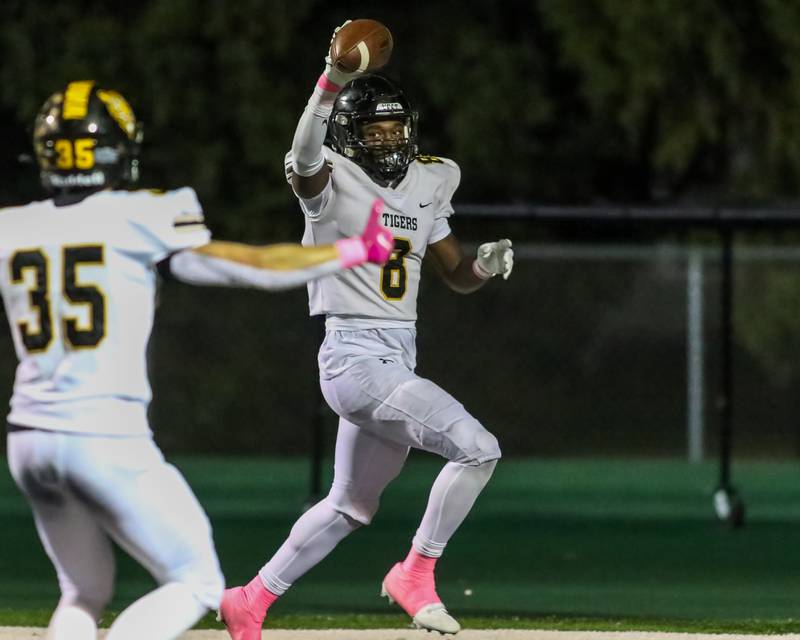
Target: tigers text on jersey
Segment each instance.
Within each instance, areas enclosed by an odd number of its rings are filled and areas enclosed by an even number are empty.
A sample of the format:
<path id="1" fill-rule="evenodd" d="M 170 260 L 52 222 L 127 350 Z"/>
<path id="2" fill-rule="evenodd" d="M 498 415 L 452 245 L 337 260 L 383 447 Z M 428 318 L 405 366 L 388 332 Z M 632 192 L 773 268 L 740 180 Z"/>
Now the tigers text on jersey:
<path id="1" fill-rule="evenodd" d="M 332 177 L 321 194 L 311 199 L 299 199 L 307 220 L 302 244 L 315 245 L 326 244 L 361 232 L 369 214 L 372 202 L 377 198 L 384 199 L 385 207 L 381 222 L 395 235 L 395 250 L 389 262 L 384 266 L 368 263 L 308 284 L 310 311 L 312 315 L 327 314 L 327 328 L 413 327 L 417 316 L 416 305 L 422 261 L 428 245 L 440 241 L 450 234 L 448 218 L 453 212 L 451 198 L 459 183 L 460 171 L 456 163 L 448 159 L 422 155 L 409 165 L 406 175 L 396 188 L 383 187 L 374 182 L 357 164 L 324 146 L 324 152 Z M 291 153 L 286 156 L 287 176 L 291 171 Z"/>
<path id="2" fill-rule="evenodd" d="M 57 207 L 51 200 L 0 210 L 0 288 L 19 360 L 8 422 L 22 426 L 97 434 L 132 435 L 150 432 L 145 415 L 151 395 L 146 368 L 146 348 L 152 326 L 156 285 L 155 263 L 178 250 L 205 245 L 211 240 L 194 190 L 185 188 L 170 192 L 132 191 L 101 191 L 73 205 Z"/>

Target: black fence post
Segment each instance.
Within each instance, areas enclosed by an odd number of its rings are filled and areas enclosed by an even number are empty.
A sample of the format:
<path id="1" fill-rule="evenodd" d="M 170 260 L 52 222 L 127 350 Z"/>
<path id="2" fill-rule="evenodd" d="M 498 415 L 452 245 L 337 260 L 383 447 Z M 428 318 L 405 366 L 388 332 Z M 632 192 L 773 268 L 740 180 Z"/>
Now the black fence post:
<path id="1" fill-rule="evenodd" d="M 720 357 L 720 384 L 717 402 L 720 429 L 719 434 L 719 482 L 714 494 L 714 506 L 717 517 L 736 529 L 744 524 L 745 505 L 731 483 L 731 467 L 733 428 L 732 422 L 733 412 L 733 323 L 734 303 L 733 299 L 734 281 L 733 258 L 733 229 L 727 226 L 720 229 L 722 255 Z"/>

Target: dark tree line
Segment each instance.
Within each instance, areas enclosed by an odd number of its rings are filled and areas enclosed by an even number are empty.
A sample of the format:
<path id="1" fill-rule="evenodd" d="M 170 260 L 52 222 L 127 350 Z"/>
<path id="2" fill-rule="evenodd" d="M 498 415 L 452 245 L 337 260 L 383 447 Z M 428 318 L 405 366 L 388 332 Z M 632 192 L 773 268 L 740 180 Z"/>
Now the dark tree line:
<path id="1" fill-rule="evenodd" d="M 642 3 L 613 0 L 558 0 L 487 2 L 386 3 L 255 0 L 153 0 L 137 3 L 11 0 L 0 5 L 0 109 L 4 142 L 2 201 L 11 202 L 35 196 L 36 182 L 30 167 L 18 166 L 16 156 L 29 150 L 30 122 L 45 96 L 71 79 L 90 77 L 124 92 L 145 124 L 144 175 L 148 183 L 169 186 L 191 183 L 201 193 L 216 227 L 229 234 L 267 235 L 284 225 L 269 217 L 290 204 L 281 166 L 297 118 L 319 72 L 330 29 L 347 17 L 375 17 L 389 24 L 396 38 L 395 56 L 386 71 L 404 82 L 420 109 L 423 151 L 457 158 L 466 178 L 458 196 L 463 201 L 595 202 L 600 201 L 783 201 L 796 197 L 800 149 L 800 5 L 779 0 L 654 0 Z"/>

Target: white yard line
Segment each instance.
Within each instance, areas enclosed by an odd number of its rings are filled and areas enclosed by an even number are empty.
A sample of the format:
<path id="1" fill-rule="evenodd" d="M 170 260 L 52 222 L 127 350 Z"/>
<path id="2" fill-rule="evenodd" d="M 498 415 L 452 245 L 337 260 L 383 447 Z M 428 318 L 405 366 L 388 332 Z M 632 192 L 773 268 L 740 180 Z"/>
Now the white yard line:
<path id="1" fill-rule="evenodd" d="M 736 634 L 728 634 L 645 632 L 544 631 L 536 630 L 464 630 L 458 634 L 457 640 L 762 640 L 767 639 L 800 640 L 800 634 L 771 635 L 767 636 Z M 358 630 L 264 630 L 263 640 L 435 640 L 442 636 L 421 631 L 400 629 Z M 0 640 L 41 640 L 44 636 L 44 629 L 25 627 L 0 627 Z M 207 630 L 187 632 L 180 640 L 230 640 L 228 635 L 225 631 Z M 101 630 L 100 638 L 105 637 L 105 632 Z"/>

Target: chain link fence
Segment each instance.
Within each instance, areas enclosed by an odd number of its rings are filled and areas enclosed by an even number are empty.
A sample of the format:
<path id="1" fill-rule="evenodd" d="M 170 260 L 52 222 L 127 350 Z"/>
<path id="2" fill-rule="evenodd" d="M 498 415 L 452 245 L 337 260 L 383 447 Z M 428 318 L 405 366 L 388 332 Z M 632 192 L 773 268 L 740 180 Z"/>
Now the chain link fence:
<path id="1" fill-rule="evenodd" d="M 493 281 L 481 292 L 466 297 L 451 292 L 427 269 L 422 278 L 418 324 L 419 372 L 447 389 L 500 438 L 506 455 L 569 456 L 687 455 L 694 434 L 693 456 L 714 455 L 717 445 L 716 391 L 719 385 L 720 255 L 713 243 L 697 246 L 672 241 L 651 243 L 517 243 L 515 272 L 507 282 Z M 336 419 L 322 404 L 317 385 L 316 350 L 321 338 L 321 322 L 308 317 L 305 290 L 271 294 L 256 291 L 200 288 L 169 282 L 161 286 L 155 328 L 150 347 L 150 368 L 155 397 L 150 412 L 157 439 L 167 452 L 285 455 L 305 455 L 311 446 L 313 417 L 323 410 L 326 442 L 332 443 Z M 759 242 L 735 249 L 733 402 L 734 450 L 736 456 L 795 456 L 800 449 L 795 400 L 800 360 L 800 248 Z M 9 334 L 0 332 L 0 404 L 10 397 L 15 361 Z"/>

